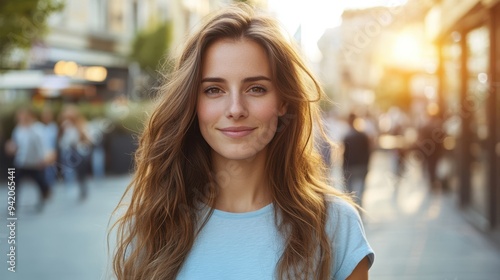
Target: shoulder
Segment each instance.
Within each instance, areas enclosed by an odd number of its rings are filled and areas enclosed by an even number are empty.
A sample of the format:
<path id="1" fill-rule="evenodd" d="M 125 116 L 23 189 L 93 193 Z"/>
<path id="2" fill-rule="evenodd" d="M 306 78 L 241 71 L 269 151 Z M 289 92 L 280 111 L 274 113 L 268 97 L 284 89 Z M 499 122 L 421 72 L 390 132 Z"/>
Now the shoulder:
<path id="1" fill-rule="evenodd" d="M 32 125 L 33 129 L 38 130 L 43 130 L 44 126 L 45 125 L 38 121 L 34 122 Z"/>
<path id="2" fill-rule="evenodd" d="M 353 204 L 350 203 L 341 197 L 327 196 L 326 201 L 327 202 L 328 220 L 330 222 L 337 222 L 360 221 L 360 217 L 358 211 Z"/>
<path id="3" fill-rule="evenodd" d="M 329 197 L 327 200 L 327 218 L 326 229 L 333 242 L 340 244 L 349 241 L 345 239 L 364 239 L 365 237 L 364 228 L 360 216 L 356 207 L 341 197 Z"/>
<path id="4" fill-rule="evenodd" d="M 36 122 L 32 124 L 31 127 L 32 130 L 39 134 L 43 134 L 44 132 L 44 126 L 43 124 L 39 122 Z"/>
<path id="5" fill-rule="evenodd" d="M 21 129 L 20 128 L 17 124 L 12 131 L 12 135 L 14 138 L 14 136 L 19 134 Z"/>
<path id="6" fill-rule="evenodd" d="M 374 262 L 374 253 L 366 237 L 363 224 L 357 209 L 351 204 L 340 197 L 327 197 L 328 207 L 328 218 L 326 226 L 327 233 L 330 237 L 332 244 L 332 248 L 334 264 L 332 271 L 335 279 L 344 279 L 348 277 L 357 265 L 363 258 L 368 257 L 370 265 Z"/>

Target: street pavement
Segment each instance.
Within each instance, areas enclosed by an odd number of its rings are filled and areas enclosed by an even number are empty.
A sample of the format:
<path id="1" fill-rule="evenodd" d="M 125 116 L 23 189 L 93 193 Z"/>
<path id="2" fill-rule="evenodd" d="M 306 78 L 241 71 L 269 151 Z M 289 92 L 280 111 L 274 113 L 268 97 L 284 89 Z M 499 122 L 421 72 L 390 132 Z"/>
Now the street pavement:
<path id="1" fill-rule="evenodd" d="M 107 239 L 108 224 L 111 214 L 130 180 L 130 176 L 121 176 L 117 177 L 107 177 L 101 180 L 91 180 L 89 195 L 86 201 L 80 202 L 78 188 L 74 185 L 66 186 L 60 183 L 55 186 L 53 196 L 40 214 L 36 207 L 38 193 L 33 184 L 28 181 L 21 186 L 20 200 L 18 205 L 16 235 L 16 273 L 8 271 L 9 264 L 7 263 L 8 245 L 6 241 L 9 234 L 8 228 L 4 225 L 0 228 L 0 249 L 2 261 L 0 267 L 0 279 L 39 280 L 79 280 L 108 279 L 105 275 L 108 266 Z M 0 201 L 7 209 L 7 188 L 0 188 Z M 6 211 L 2 209 L 0 219 L 3 224 L 7 225 Z"/>
<path id="2" fill-rule="evenodd" d="M 416 161 L 409 164 L 406 172 L 398 185 L 391 170 L 392 162 L 388 152 L 378 152 L 373 155 L 370 172 L 367 179 L 367 188 L 365 193 L 364 206 L 367 212 L 364 216 L 366 234 L 376 254 L 374 265 L 370 271 L 370 279 L 383 280 L 489 280 L 500 279 L 500 249 L 498 244 L 467 222 L 458 208 L 458 198 L 455 192 L 442 193 L 438 192 L 430 192 L 422 175 L 420 166 Z"/>
<path id="3" fill-rule="evenodd" d="M 375 262 L 370 271 L 370 279 L 381 280 L 412 280 L 417 279 L 434 280 L 487 280 L 500 279 L 500 249 L 487 237 L 464 220 L 457 207 L 457 199 L 453 193 L 429 193 L 417 165 L 410 166 L 399 186 L 395 187 L 395 181 L 391 171 L 391 159 L 388 153 L 378 152 L 373 155 L 363 206 L 366 211 L 363 216 L 367 236 L 376 253 Z M 0 187 L 0 210 L 0 221 L 4 224 L 0 228 L 0 250 L 1 254 L 0 279 L 47 280 L 80 280 L 109 279 L 108 270 L 107 236 L 110 216 L 130 180 L 130 175 L 111 176 L 98 180 L 92 180 L 88 199 L 82 203 L 78 199 L 78 189 L 74 185 L 66 186 L 59 182 L 54 188 L 54 195 L 41 213 L 36 212 L 37 191 L 32 183 L 27 180 L 23 185 L 17 212 L 16 231 L 16 273 L 8 271 L 8 241 L 9 234 L 7 216 L 7 187 Z"/>

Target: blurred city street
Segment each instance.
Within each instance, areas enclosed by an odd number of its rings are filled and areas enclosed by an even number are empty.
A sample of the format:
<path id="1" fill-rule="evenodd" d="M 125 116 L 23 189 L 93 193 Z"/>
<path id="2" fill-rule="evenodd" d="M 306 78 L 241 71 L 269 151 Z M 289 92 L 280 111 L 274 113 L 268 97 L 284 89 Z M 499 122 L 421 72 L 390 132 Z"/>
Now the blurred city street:
<path id="1" fill-rule="evenodd" d="M 500 278 L 500 0 L 342 0 L 338 1 L 234 0 L 7 0 L 0 2 L 0 218 L 0 279 L 74 280 L 109 279 L 111 271 L 107 243 L 111 215 L 130 181 L 139 138 L 158 100 L 174 83 L 175 59 L 181 52 L 187 37 L 209 14 L 235 2 L 245 2 L 276 17 L 319 82 L 324 97 L 318 103 L 321 113 L 321 126 L 334 145 L 335 150 L 312 134 L 324 162 L 331 167 L 334 187 L 362 193 L 363 220 L 368 240 L 377 255 L 369 277 L 376 280 L 483 280 Z M 8 218 L 8 184 L 11 167 L 16 167 L 16 179 L 27 176 L 17 191 L 15 230 Z M 288 112 L 281 118 L 283 125 L 295 122 L 297 116 Z M 54 191 L 41 212 L 38 202 L 50 196 L 49 185 Z M 10 272 L 8 260 L 15 257 L 16 273 Z M 194 114 L 189 118 L 200 117 L 194 107 L 180 112 Z M 11 242 L 15 236 L 16 254 L 9 256 Z M 318 93 L 311 91 L 303 94 L 311 97 Z M 202 50 L 199 59 L 208 54 Z M 273 73 L 284 70 L 278 66 Z M 192 90 L 193 98 L 200 92 Z"/>
<path id="2" fill-rule="evenodd" d="M 422 179 L 419 166 L 411 166 L 405 176 L 396 192 L 390 169 L 392 159 L 390 153 L 378 150 L 373 156 L 364 203 L 367 212 L 363 215 L 367 236 L 376 253 L 375 263 L 370 272 L 370 279 L 381 280 L 435 280 L 486 280 L 497 279 L 500 274 L 500 249 L 488 238 L 465 221 L 456 207 L 456 196 L 452 193 L 429 193 Z M 105 272 L 108 264 L 106 239 L 109 218 L 130 179 L 129 175 L 114 177 L 110 176 L 98 181 L 92 180 L 88 201 L 78 202 L 78 189 L 74 186 L 67 187 L 61 184 L 57 185 L 53 196 L 42 213 L 35 213 L 37 191 L 34 185 L 27 182 L 23 188 L 21 204 L 18 212 L 17 245 L 17 264 L 15 273 L 7 271 L 6 257 L 7 247 L 7 231 L 4 226 L 0 232 L 0 247 L 2 252 L 3 266 L 0 272 L 0 279 L 33 279 L 42 280 L 65 279 L 79 280 L 98 279 L 108 279 Z M 1 188 L 0 201 L 6 204 L 6 188 Z M 1 218 L 6 224 L 6 213 L 3 209 Z"/>

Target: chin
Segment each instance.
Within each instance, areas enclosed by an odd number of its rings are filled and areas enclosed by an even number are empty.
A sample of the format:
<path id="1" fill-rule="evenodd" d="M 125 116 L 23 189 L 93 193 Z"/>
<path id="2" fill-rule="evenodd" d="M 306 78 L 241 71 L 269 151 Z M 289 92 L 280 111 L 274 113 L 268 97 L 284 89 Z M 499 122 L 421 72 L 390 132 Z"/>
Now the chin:
<path id="1" fill-rule="evenodd" d="M 221 157 L 230 160 L 234 160 L 239 161 L 244 160 L 248 160 L 252 159 L 256 157 L 256 153 L 245 153 L 239 152 L 241 153 L 235 152 L 224 152 L 220 153 L 216 151 L 214 152 L 220 156 Z"/>
<path id="2" fill-rule="evenodd" d="M 258 149 L 258 148 L 251 145 L 247 145 L 241 144 L 243 145 L 238 145 L 234 147 L 224 147 L 220 149 L 213 150 L 214 153 L 223 158 L 230 160 L 249 160 L 255 158 L 258 154 L 262 153 L 265 149 Z"/>

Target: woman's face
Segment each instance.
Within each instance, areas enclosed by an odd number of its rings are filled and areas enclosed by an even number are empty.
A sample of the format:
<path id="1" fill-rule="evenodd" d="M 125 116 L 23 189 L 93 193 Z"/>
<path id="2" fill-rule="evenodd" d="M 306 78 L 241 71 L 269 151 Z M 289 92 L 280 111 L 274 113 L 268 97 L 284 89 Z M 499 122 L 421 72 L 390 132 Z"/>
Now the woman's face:
<path id="1" fill-rule="evenodd" d="M 286 107 L 280 99 L 276 88 L 272 81 L 271 70 L 266 52 L 260 45 L 253 41 L 246 39 L 219 39 L 210 45 L 205 52 L 202 67 L 202 78 L 198 96 L 197 111 L 199 124 L 202 135 L 216 155 L 228 159 L 239 160 L 252 158 L 258 154 L 264 152 L 267 145 L 274 136 L 277 128 L 278 117 L 285 113 Z"/>

